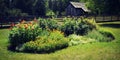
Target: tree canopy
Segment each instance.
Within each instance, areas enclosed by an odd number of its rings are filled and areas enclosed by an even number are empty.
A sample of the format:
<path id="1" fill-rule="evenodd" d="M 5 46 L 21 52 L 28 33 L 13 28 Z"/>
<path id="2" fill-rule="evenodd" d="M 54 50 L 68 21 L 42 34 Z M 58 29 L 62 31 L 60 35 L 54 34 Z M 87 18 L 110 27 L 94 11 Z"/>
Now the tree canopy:
<path id="1" fill-rule="evenodd" d="M 55 13 L 55 15 L 64 15 L 65 9 L 68 5 L 70 1 L 78 2 L 82 2 L 86 3 L 86 5 L 91 11 L 91 13 L 96 14 L 109 14 L 111 15 L 120 14 L 120 0 L 0 0 L 0 16 L 26 16 L 30 15 L 39 16 L 46 16 L 50 11 L 51 13 L 51 11 Z"/>

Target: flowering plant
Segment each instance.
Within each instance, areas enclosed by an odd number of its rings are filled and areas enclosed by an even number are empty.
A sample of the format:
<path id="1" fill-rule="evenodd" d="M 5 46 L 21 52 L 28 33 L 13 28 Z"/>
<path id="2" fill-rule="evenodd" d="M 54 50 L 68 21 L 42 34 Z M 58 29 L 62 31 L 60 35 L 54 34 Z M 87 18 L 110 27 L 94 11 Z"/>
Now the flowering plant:
<path id="1" fill-rule="evenodd" d="M 62 32 L 57 30 L 52 30 L 54 31 L 49 31 L 49 35 L 46 35 L 41 37 L 41 36 L 36 39 L 35 41 L 31 41 L 24 44 L 23 45 L 19 50 L 20 51 L 28 52 L 37 53 L 48 53 L 53 52 L 60 49 L 68 47 L 68 42 L 69 42 L 67 38 L 65 38 L 63 33 Z"/>
<path id="2" fill-rule="evenodd" d="M 13 47 L 11 48 L 15 50 L 18 46 L 22 45 L 22 44 L 32 40 L 35 40 L 36 38 L 39 34 L 41 30 L 36 22 L 36 21 L 27 22 L 23 20 L 19 23 L 17 24 L 16 25 L 12 23 L 11 26 L 11 28 L 9 36 L 10 43 L 10 47 Z"/>

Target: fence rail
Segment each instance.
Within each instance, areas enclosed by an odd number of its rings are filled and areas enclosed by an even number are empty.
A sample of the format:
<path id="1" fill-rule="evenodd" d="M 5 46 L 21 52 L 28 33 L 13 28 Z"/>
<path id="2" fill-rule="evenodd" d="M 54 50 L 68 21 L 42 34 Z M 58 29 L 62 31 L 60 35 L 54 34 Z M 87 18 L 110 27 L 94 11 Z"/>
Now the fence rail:
<path id="1" fill-rule="evenodd" d="M 3 27 L 1 26 L 8 24 L 6 25 L 10 25 L 13 21 L 14 23 L 19 22 L 24 19 L 24 20 L 28 21 L 32 21 L 30 20 L 34 19 L 34 16 L 28 16 L 26 17 L 0 17 L 0 27 Z M 93 18 L 97 21 L 95 22 L 106 22 L 110 21 L 108 22 L 116 21 L 120 21 L 120 15 L 116 15 L 118 16 L 89 16 L 85 18 Z M 63 20 L 63 17 L 58 17 L 57 19 L 61 21 Z M 65 16 L 64 15 L 64 17 L 65 17 Z M 79 17 L 78 16 L 78 18 L 79 18 Z"/>
<path id="2" fill-rule="evenodd" d="M 116 21 L 120 21 L 120 16 L 119 15 L 117 16 L 89 16 L 86 18 L 94 18 L 96 22 L 109 22 Z"/>
<path id="3" fill-rule="evenodd" d="M 7 26 L 5 25 L 9 25 L 13 22 L 16 23 L 22 21 L 20 20 L 30 21 L 35 18 L 33 17 L 35 16 L 32 16 L 20 17 L 19 16 L 15 17 L 11 16 L 9 17 L 3 16 L 5 17 L 0 17 L 0 27 L 5 26 L 3 25 Z"/>

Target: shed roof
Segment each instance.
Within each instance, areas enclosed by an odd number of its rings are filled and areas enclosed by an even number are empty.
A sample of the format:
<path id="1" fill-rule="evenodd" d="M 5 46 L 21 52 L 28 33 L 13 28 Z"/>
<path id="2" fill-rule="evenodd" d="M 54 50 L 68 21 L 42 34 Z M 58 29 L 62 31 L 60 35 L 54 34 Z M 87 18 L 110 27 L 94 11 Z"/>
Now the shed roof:
<path id="1" fill-rule="evenodd" d="M 71 4 L 76 8 L 82 8 L 84 11 L 89 12 L 90 12 L 90 9 L 89 11 L 85 5 L 85 3 L 77 2 L 70 2 L 70 4 Z"/>

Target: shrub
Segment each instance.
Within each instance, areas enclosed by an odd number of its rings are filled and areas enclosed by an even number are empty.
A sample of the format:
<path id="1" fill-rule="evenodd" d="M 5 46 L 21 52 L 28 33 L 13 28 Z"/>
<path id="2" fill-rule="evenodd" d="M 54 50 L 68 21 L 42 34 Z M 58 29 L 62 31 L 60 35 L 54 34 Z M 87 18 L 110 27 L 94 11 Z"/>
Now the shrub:
<path id="1" fill-rule="evenodd" d="M 69 46 L 72 46 L 80 44 L 91 43 L 96 42 L 96 40 L 94 39 L 88 38 L 84 36 L 81 36 L 73 34 L 71 35 L 68 36 L 68 37 L 70 41 L 69 44 Z"/>
<path id="2" fill-rule="evenodd" d="M 54 52 L 56 50 L 64 48 L 68 46 L 68 39 L 64 37 L 63 33 L 59 32 L 61 31 L 55 31 L 55 30 L 51 32 L 50 33 L 48 36 L 43 36 L 36 39 L 38 40 L 28 42 L 23 45 L 20 49 L 22 51 L 36 53 L 47 53 Z"/>
<path id="3" fill-rule="evenodd" d="M 115 38 L 112 32 L 103 30 L 99 30 L 100 33 L 105 37 L 106 37 L 106 40 L 103 40 L 103 42 L 109 42 L 115 39 Z"/>
<path id="4" fill-rule="evenodd" d="M 41 31 L 39 35 L 40 36 L 48 36 L 50 34 L 50 30 L 45 30 L 45 29 Z"/>
<path id="5" fill-rule="evenodd" d="M 61 27 L 61 31 L 62 31 L 66 34 L 64 35 L 68 35 L 67 36 L 74 33 L 79 35 L 83 35 L 87 34 L 90 30 L 96 29 L 96 24 L 94 20 L 93 19 L 89 20 L 91 19 L 77 19 L 73 18 L 75 19 L 68 18 L 63 19 L 65 20 L 62 26 Z"/>
<path id="6" fill-rule="evenodd" d="M 50 29 L 51 30 L 59 28 L 58 27 L 57 22 L 53 19 L 43 19 L 39 18 L 38 21 L 39 19 L 39 24 L 42 29 Z"/>
<path id="7" fill-rule="evenodd" d="M 27 23 L 24 21 L 22 21 L 22 22 L 12 27 L 11 31 L 10 29 L 9 40 L 10 44 L 10 48 L 15 50 L 16 48 L 17 47 L 18 47 L 24 43 L 29 42 L 27 41 L 35 40 L 35 39 L 39 34 L 41 31 L 41 30 L 37 24 L 38 23 L 34 22 Z"/>
<path id="8" fill-rule="evenodd" d="M 79 28 L 76 32 L 76 34 L 85 35 L 90 31 L 95 30 L 93 29 L 97 29 L 96 26 L 95 20 L 91 19 L 81 19 L 81 23 L 78 24 Z"/>
<path id="9" fill-rule="evenodd" d="M 100 42 L 108 42 L 113 40 L 114 38 L 114 36 L 110 33 L 112 32 L 104 31 L 98 31 L 94 30 L 90 32 L 86 35 L 86 36 L 90 38 L 95 39 Z"/>
<path id="10" fill-rule="evenodd" d="M 75 29 L 76 30 L 78 26 L 77 25 L 77 20 L 76 22 L 74 18 L 73 20 L 70 18 L 65 18 L 64 21 L 63 25 L 61 27 L 61 31 L 62 31 L 66 34 L 64 35 L 69 35 L 75 33 Z"/>

